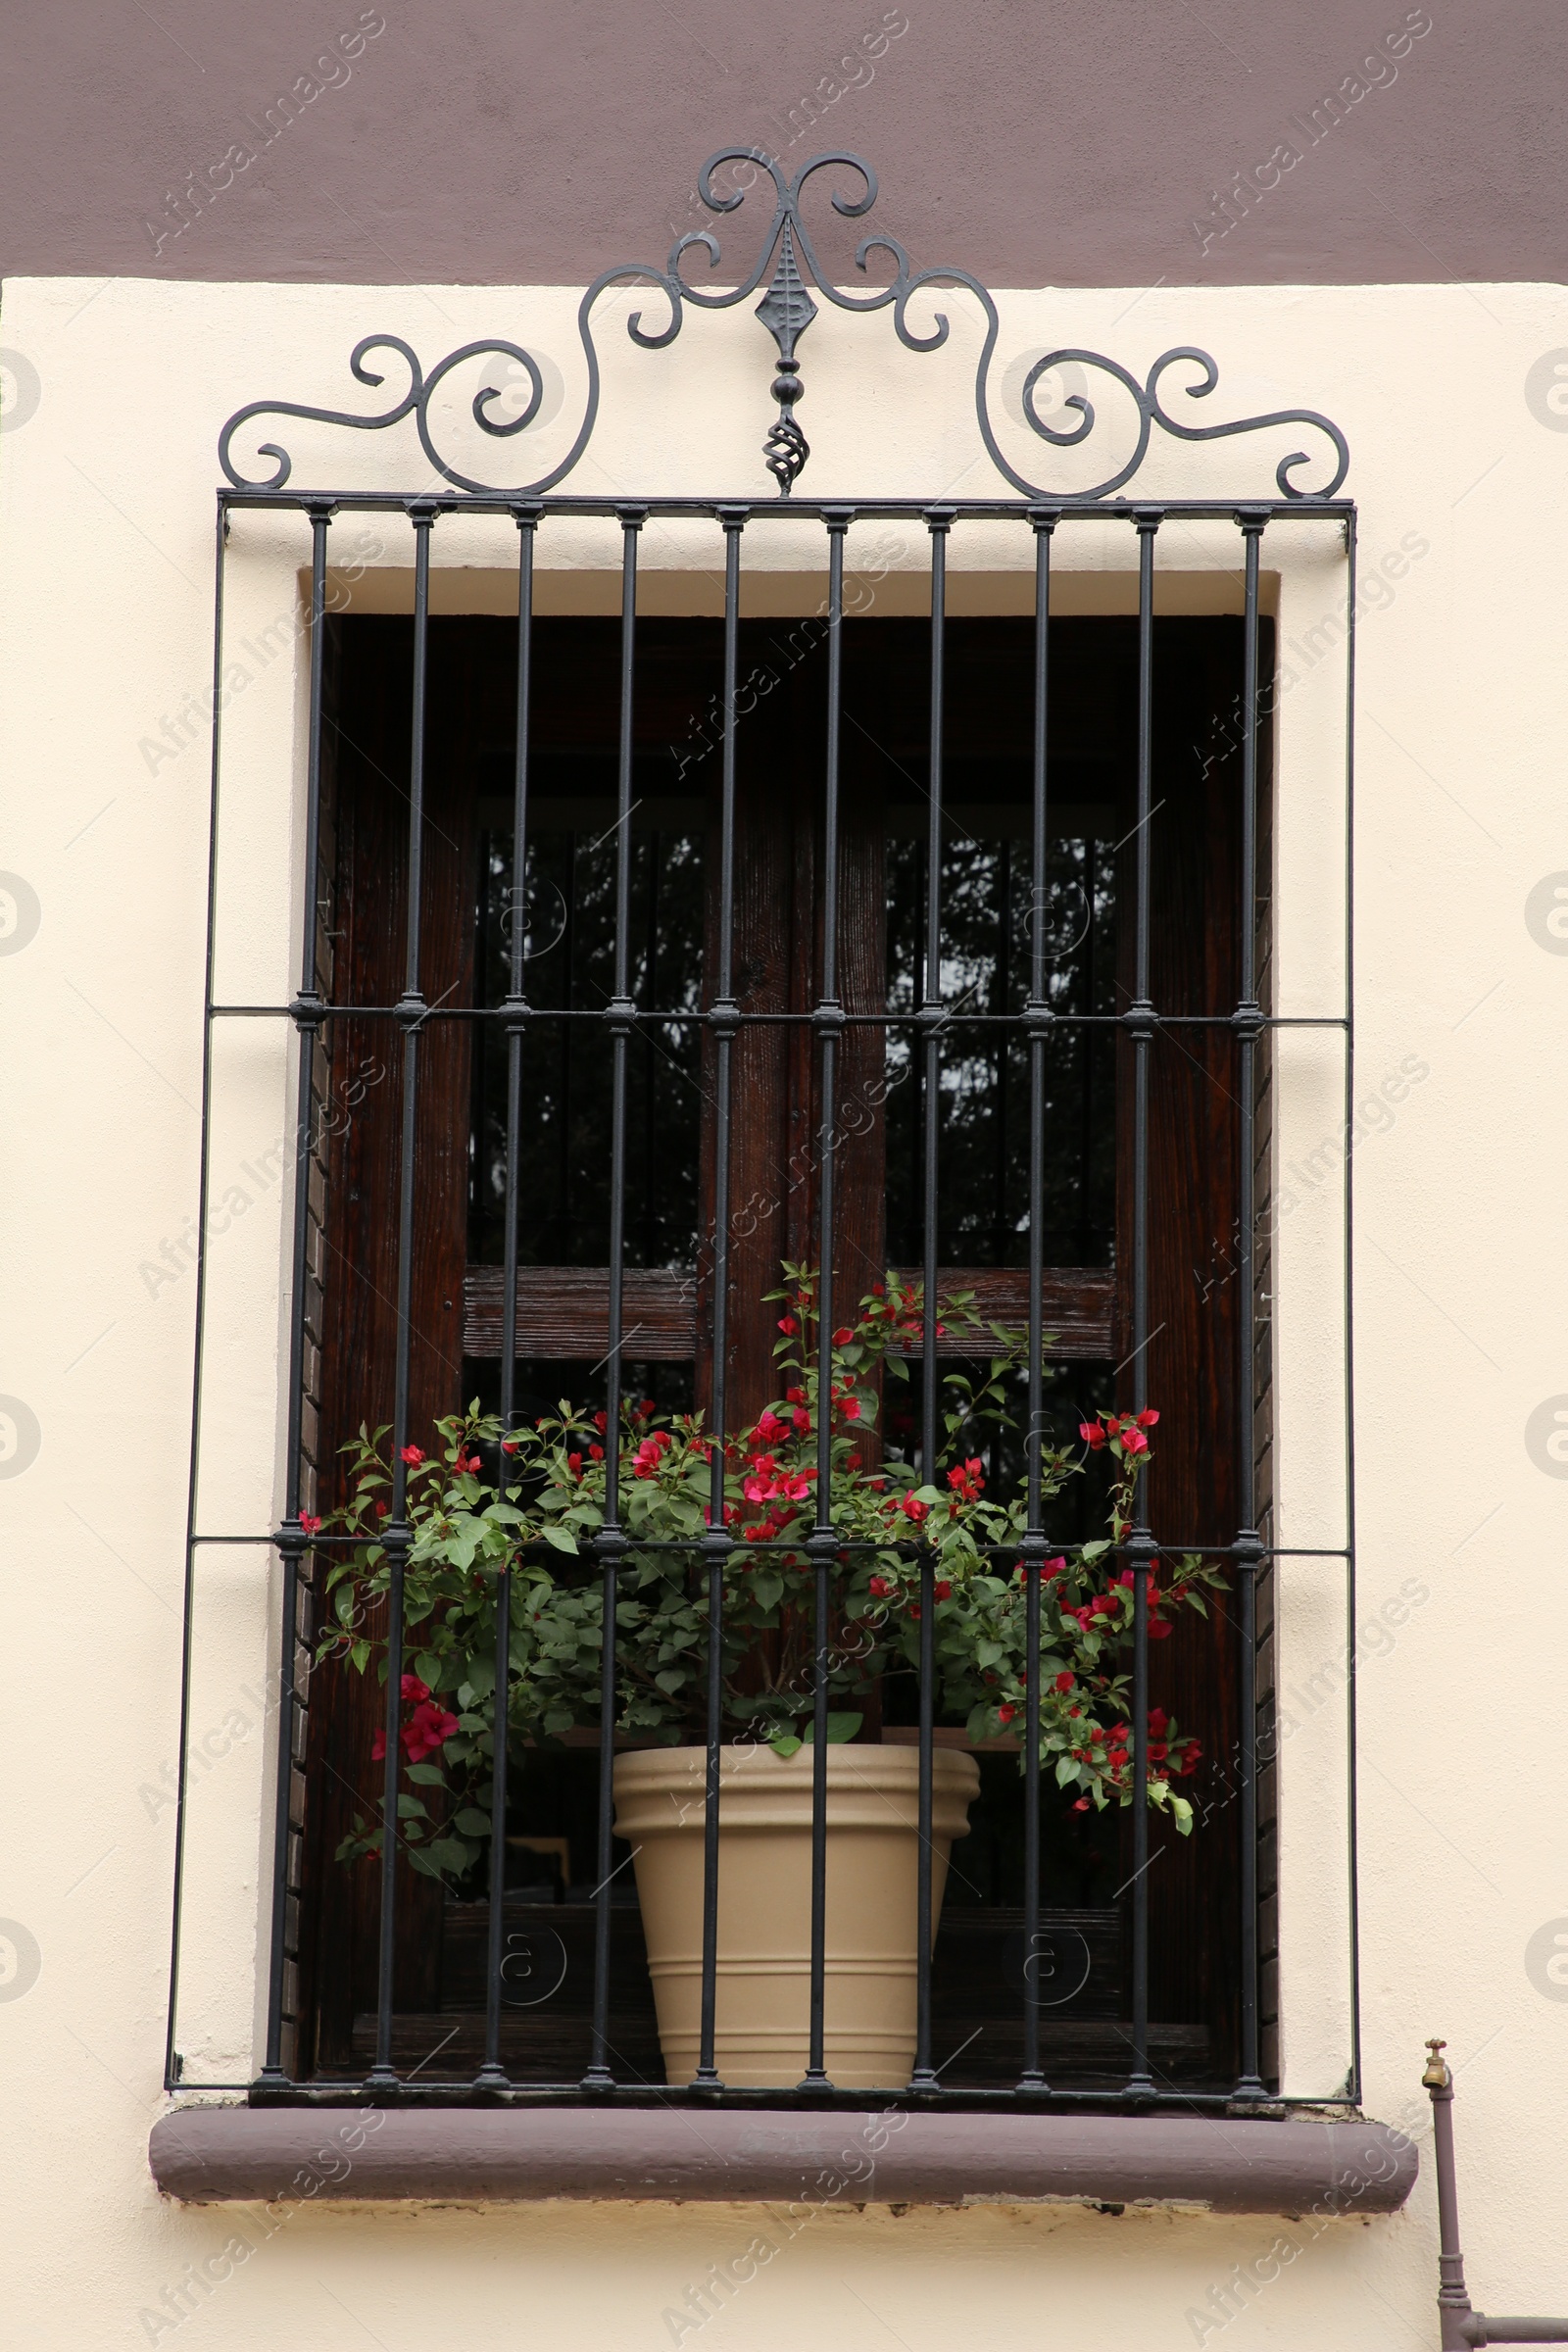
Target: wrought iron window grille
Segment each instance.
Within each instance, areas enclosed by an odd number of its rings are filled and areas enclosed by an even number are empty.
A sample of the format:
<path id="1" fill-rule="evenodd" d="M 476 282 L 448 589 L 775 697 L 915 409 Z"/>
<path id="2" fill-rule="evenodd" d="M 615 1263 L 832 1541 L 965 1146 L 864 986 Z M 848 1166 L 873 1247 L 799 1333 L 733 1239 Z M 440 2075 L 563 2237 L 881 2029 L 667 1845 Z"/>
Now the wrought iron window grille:
<path id="1" fill-rule="evenodd" d="M 223 425 L 216 550 L 214 802 L 209 864 L 201 1240 L 168 2084 L 181 2079 L 176 2052 L 196 1558 L 207 1545 L 270 1544 L 282 1564 L 279 1707 L 265 2054 L 258 2078 L 226 2087 L 265 2095 L 397 2098 L 760 2096 L 723 2091 L 714 2060 L 720 1707 L 709 1699 L 702 2050 L 693 2084 L 654 2090 L 616 2078 L 610 2028 L 611 1766 L 614 1750 L 615 1657 L 606 1645 L 602 1730 L 592 2057 L 582 2079 L 567 2084 L 509 2080 L 501 2055 L 506 1742 L 498 1740 L 493 1793 L 485 2062 L 471 2080 L 413 2081 L 392 2064 L 403 1573 L 411 1539 L 401 1449 L 410 1440 L 408 1324 L 417 1207 L 414 1180 L 421 1047 L 436 1022 L 497 1023 L 507 1044 L 507 1240 L 502 1289 L 502 1419 L 513 1407 L 518 1288 L 516 1167 L 522 1045 L 532 1019 L 519 924 L 508 987 L 498 1005 L 430 1003 L 423 990 L 419 866 L 424 822 L 431 543 L 445 516 L 474 511 L 510 515 L 517 530 L 517 682 L 512 891 L 523 892 L 529 829 L 529 700 L 539 531 L 558 514 L 613 516 L 621 533 L 620 693 L 613 987 L 597 1019 L 611 1043 L 612 1131 L 606 1378 L 607 1495 L 617 1494 L 624 1316 L 627 1054 L 637 1028 L 679 1017 L 711 1034 L 716 1108 L 712 1365 L 713 1526 L 699 1547 L 707 1561 L 711 1672 L 717 1678 L 725 1562 L 734 1541 L 723 1529 L 728 1118 L 736 1041 L 760 1017 L 804 1021 L 830 1104 L 836 1056 L 851 1026 L 904 1029 L 924 1068 L 926 1156 L 921 1420 L 927 1461 L 936 1459 L 938 1080 L 954 1009 L 942 1002 L 943 683 L 951 530 L 968 519 L 1004 520 L 1031 534 L 1036 603 L 1030 843 L 1034 911 L 1028 997 L 1020 1012 L 966 1016 L 1004 1022 L 1025 1042 L 1030 1066 L 1029 1429 L 1042 1430 L 1044 1054 L 1059 1027 L 1102 1023 L 1127 1042 L 1133 1176 L 1130 1393 L 1134 1412 L 1148 1404 L 1150 1055 L 1155 1039 L 1180 1028 L 1226 1032 L 1234 1047 L 1239 1122 L 1238 1297 L 1251 1300 L 1260 1260 L 1252 1193 L 1259 1058 L 1272 1032 L 1296 1028 L 1338 1032 L 1344 1042 L 1348 1128 L 1353 1086 L 1348 915 L 1343 1013 L 1280 1015 L 1259 996 L 1252 894 L 1261 741 L 1271 706 L 1260 676 L 1260 549 L 1266 530 L 1302 519 L 1330 520 L 1343 531 L 1353 584 L 1355 507 L 1338 495 L 1349 465 L 1346 438 L 1327 417 L 1305 408 L 1195 426 L 1163 406 L 1162 379 L 1179 362 L 1199 368 L 1186 397 L 1204 399 L 1218 380 L 1216 364 L 1194 346 L 1165 352 L 1141 380 L 1116 361 L 1075 346 L 1049 353 L 1031 367 L 1024 387 L 1025 420 L 1047 447 L 1067 450 L 1089 440 L 1095 406 L 1081 393 L 1076 425 L 1055 428 L 1035 411 L 1034 387 L 1066 362 L 1103 371 L 1132 396 L 1140 422 L 1132 455 L 1089 491 L 1061 492 L 1025 478 L 1000 448 L 990 399 L 1000 315 L 975 277 L 959 270 L 917 270 L 892 237 L 868 236 L 856 262 L 892 261 L 892 281 L 867 295 L 847 295 L 822 273 L 800 205 L 807 183 L 823 170 L 859 174 L 857 197 L 834 190 L 834 209 L 854 221 L 877 199 L 871 167 L 849 153 L 815 156 L 791 178 L 760 149 L 721 149 L 703 167 L 698 185 L 709 209 L 738 210 L 745 191 L 716 185 L 723 165 L 749 165 L 772 182 L 773 219 L 744 281 L 721 293 L 691 285 L 682 267 L 693 248 L 721 257 L 710 232 L 680 237 L 664 265 L 607 270 L 577 310 L 589 390 L 565 459 L 519 489 L 466 477 L 442 458 L 435 443 L 431 404 L 459 366 L 480 358 L 509 358 L 528 376 L 532 394 L 518 416 L 497 421 L 488 389 L 471 406 L 479 429 L 499 439 L 517 438 L 538 415 L 544 385 L 538 364 L 522 345 L 499 338 L 462 345 L 427 372 L 410 344 L 394 334 L 362 340 L 350 357 L 356 380 L 372 386 L 374 353 L 395 353 L 410 374 L 403 395 L 368 417 L 287 401 L 255 401 Z M 298 1895 L 301 1610 L 313 1539 L 304 1524 L 313 1045 L 334 1022 L 378 1018 L 401 1043 L 394 1483 L 385 1535 L 392 1563 L 376 2057 L 361 2082 L 304 2081 L 289 2062 L 293 1914 Z M 1257 1390 L 1253 1315 L 1239 1314 L 1233 1437 L 1242 1494 L 1253 1497 L 1225 1541 L 1139 1522 L 1118 1548 L 1135 1572 L 1130 2042 L 1125 2082 L 1114 2092 L 1050 2088 L 1039 2060 L 1038 2007 L 1023 1998 L 1024 2064 L 1015 2088 L 956 2092 L 943 2085 L 931 2040 L 931 1949 L 920 1936 L 914 2099 L 1282 2111 L 1290 2103 L 1265 2084 L 1259 2034 L 1257 1589 L 1278 1558 L 1342 1560 L 1353 1630 L 1353 1515 L 1345 1545 L 1274 1547 L 1255 1508 L 1253 1400 Z M 215 995 L 223 588 L 230 516 L 246 508 L 303 514 L 312 531 L 304 875 L 318 874 L 322 825 L 323 646 L 333 516 L 342 509 L 401 512 L 415 537 L 410 862 L 404 987 L 394 1003 L 365 1005 L 323 996 L 315 923 L 304 921 L 297 989 L 288 1003 L 231 1004 Z M 1149 1624 L 1142 1570 L 1167 1551 L 1200 1548 L 1234 1570 L 1240 1687 L 1244 1695 L 1234 1763 L 1241 1823 L 1240 2065 L 1234 2081 L 1211 2091 L 1157 2082 L 1149 2058 Z M 920 1000 L 908 1015 L 845 1010 L 834 961 L 846 537 L 857 519 L 902 514 L 922 523 L 930 541 L 930 845 Z M 1237 530 L 1243 578 L 1241 985 L 1234 1001 L 1197 1014 L 1166 1011 L 1151 990 L 1151 818 L 1153 810 L 1154 553 L 1166 517 L 1214 518 Z M 1056 1014 L 1047 1001 L 1045 936 L 1052 560 L 1057 530 L 1117 517 L 1136 535 L 1138 568 L 1137 884 L 1131 1000 L 1116 1014 Z M 824 533 L 827 578 L 826 858 L 814 1004 L 801 1016 L 743 1011 L 732 957 L 742 543 L 753 516 L 787 515 Z M 264 1533 L 222 1533 L 198 1525 L 215 1025 L 239 1018 L 287 1021 L 293 1027 L 296 1135 L 282 1524 Z M 708 518 L 722 534 L 725 572 L 717 954 L 709 1007 L 678 1015 L 636 1002 L 627 925 L 639 540 L 654 518 Z M 666 324 L 650 330 L 635 313 L 626 326 L 642 350 L 668 345 L 681 331 L 686 307 L 730 308 L 767 282 L 756 312 L 776 345 L 776 406 L 763 447 L 778 497 L 629 498 L 558 492 L 587 448 L 600 414 L 593 310 L 607 288 L 631 281 L 662 289 Z M 963 287 L 978 302 L 987 324 L 974 386 L 976 419 L 985 450 L 1014 496 L 805 500 L 794 493 L 809 453 L 795 414 L 803 386 L 796 349 L 818 312 L 808 287 L 845 312 L 892 310 L 896 334 L 915 354 L 939 349 L 950 331 L 941 315 L 921 333 L 907 312 L 923 288 Z M 254 477 L 236 466 L 233 447 L 254 419 L 284 416 L 353 431 L 388 430 L 413 416 L 424 456 L 450 488 L 397 493 L 291 488 L 292 459 L 275 441 L 260 443 L 274 470 Z M 1292 450 L 1275 466 L 1275 494 L 1138 503 L 1114 498 L 1142 467 L 1154 426 L 1180 441 L 1210 441 L 1305 424 L 1326 437 L 1330 477 L 1319 491 L 1295 477 L 1312 460 Z M 834 2094 L 823 2061 L 827 1677 L 825 1662 L 833 1563 L 841 1546 L 823 1506 L 806 1548 L 815 1565 L 815 1710 L 810 2057 L 799 2093 L 864 2106 L 889 2094 Z M 932 1553 L 923 1549 L 919 1740 L 920 1918 L 930 1916 L 933 1742 Z M 1042 1518 L 1039 1442 L 1027 1456 L 1028 1752 L 1039 1754 Z M 835 1139 L 828 1121 L 820 1137 L 821 1380 L 832 1324 Z M 1039 1949 L 1040 1775 L 1025 1780 L 1025 1949 Z M 1353 1685 L 1349 1774 L 1350 2059 L 1340 2103 L 1359 2101 L 1359 2049 L 1354 2001 Z M 607 1624 L 628 1537 L 612 1511 L 596 1544 Z M 1349 1462 L 1348 1161 L 1346 1179 L 1347 1460 Z M 829 1493 L 828 1415 L 822 1415 L 818 1494 Z M 504 1577 L 497 1659 L 505 1676 L 508 1619 Z M 1347 586 L 1348 675 L 1353 679 L 1353 594 Z M 1347 717 L 1347 896 L 1349 894 L 1349 719 Z"/>

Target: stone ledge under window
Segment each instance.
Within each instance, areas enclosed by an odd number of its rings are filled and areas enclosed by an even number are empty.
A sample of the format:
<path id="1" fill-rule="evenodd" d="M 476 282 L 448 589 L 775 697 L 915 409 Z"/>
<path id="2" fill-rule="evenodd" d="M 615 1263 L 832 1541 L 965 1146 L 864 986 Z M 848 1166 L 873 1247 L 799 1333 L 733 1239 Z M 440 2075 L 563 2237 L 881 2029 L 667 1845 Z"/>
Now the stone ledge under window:
<path id="1" fill-rule="evenodd" d="M 159 2189 L 179 2200 L 544 2200 L 790 2201 L 931 2205 L 1081 2201 L 1099 2205 L 1178 2204 L 1231 2214 L 1386 2214 L 1403 2205 L 1418 2174 L 1415 2147 L 1384 2124 L 1347 2120 L 908 2113 L 904 2123 L 858 2113 L 562 2108 L 391 2110 L 224 2107 L 180 2108 L 163 2117 L 151 2132 L 150 2165 Z"/>

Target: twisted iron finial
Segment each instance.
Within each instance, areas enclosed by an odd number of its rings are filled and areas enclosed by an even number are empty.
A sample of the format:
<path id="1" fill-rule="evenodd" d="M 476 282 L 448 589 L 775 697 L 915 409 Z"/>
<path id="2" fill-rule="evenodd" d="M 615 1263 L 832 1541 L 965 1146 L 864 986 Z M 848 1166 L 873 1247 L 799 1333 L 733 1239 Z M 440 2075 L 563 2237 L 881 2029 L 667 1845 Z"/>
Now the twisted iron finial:
<path id="1" fill-rule="evenodd" d="M 792 412 L 803 388 L 795 354 L 796 342 L 818 313 L 802 278 L 797 265 L 790 216 L 786 211 L 780 233 L 778 259 L 772 281 L 755 313 L 774 338 L 780 359 L 770 394 L 779 404 L 779 416 L 763 442 L 765 464 L 779 484 L 780 494 L 786 498 L 809 456 L 809 446 Z"/>

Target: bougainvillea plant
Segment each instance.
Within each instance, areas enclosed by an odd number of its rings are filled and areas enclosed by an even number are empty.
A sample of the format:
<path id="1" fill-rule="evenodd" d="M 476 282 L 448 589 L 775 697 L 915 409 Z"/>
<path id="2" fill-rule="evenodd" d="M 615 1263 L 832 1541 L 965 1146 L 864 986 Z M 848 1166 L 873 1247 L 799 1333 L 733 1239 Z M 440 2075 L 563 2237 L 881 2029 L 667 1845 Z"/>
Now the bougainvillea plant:
<path id="1" fill-rule="evenodd" d="M 500 1575 L 510 1570 L 510 1664 L 504 1715 L 510 1753 L 600 1721 L 602 1584 L 591 1544 L 606 1522 L 606 1418 L 564 1402 L 532 1427 L 508 1432 L 475 1405 L 437 1424 L 435 1447 L 406 1446 L 408 1547 L 404 1585 L 403 1778 L 432 1795 L 400 1794 L 400 1829 L 415 1866 L 442 1879 L 462 1878 L 482 1850 L 497 1715 L 495 1651 Z M 1026 1702 L 1027 1621 L 1021 1498 L 988 1494 L 982 1443 L 1007 1419 L 1008 1381 L 1028 1353 L 1021 1335 L 981 1319 L 969 1295 L 943 1295 L 941 1330 L 958 1342 L 963 1357 L 942 1373 L 939 1454 L 930 1476 L 885 1445 L 878 1422 L 885 1377 L 908 1377 L 904 1354 L 923 1328 L 919 1286 L 888 1278 L 831 1337 L 829 1525 L 840 1542 L 829 1648 L 829 1739 L 855 1739 L 879 1679 L 919 1665 L 923 1561 L 931 1562 L 938 1708 L 976 1740 L 1021 1740 Z M 814 1572 L 802 1545 L 817 1520 L 817 1310 L 810 1270 L 786 1265 L 775 1349 L 779 1396 L 725 1447 L 723 1516 L 734 1546 L 723 1569 L 724 1737 L 764 1740 L 786 1756 L 810 1737 L 814 1692 Z M 1128 1674 L 1120 1668 L 1134 1638 L 1134 1570 L 1116 1566 L 1159 1414 L 1101 1415 L 1080 1425 L 1081 1448 L 1043 1449 L 1042 1493 L 1049 1499 L 1097 1453 L 1110 1466 L 1107 1535 L 1046 1561 L 1041 1571 L 1040 1762 L 1080 1812 L 1134 1801 Z M 617 1730 L 671 1744 L 706 1739 L 709 1565 L 698 1550 L 712 1511 L 712 1443 L 698 1414 L 668 1416 L 635 1399 L 622 1408 L 618 1516 L 626 1539 L 616 1594 Z M 363 1431 L 349 1454 L 349 1501 L 327 1524 L 357 1541 L 323 1548 L 324 1626 L 318 1655 L 385 1676 L 386 1497 L 392 1479 L 383 1431 Z M 1200 1750 L 1157 1706 L 1149 1715 L 1147 1797 L 1187 1834 L 1193 1809 L 1174 1785 L 1195 1771 Z M 1223 1576 L 1192 1556 L 1146 1570 L 1149 1637 L 1162 1640 Z M 377 1849 L 380 1829 L 357 1820 L 340 1858 Z"/>

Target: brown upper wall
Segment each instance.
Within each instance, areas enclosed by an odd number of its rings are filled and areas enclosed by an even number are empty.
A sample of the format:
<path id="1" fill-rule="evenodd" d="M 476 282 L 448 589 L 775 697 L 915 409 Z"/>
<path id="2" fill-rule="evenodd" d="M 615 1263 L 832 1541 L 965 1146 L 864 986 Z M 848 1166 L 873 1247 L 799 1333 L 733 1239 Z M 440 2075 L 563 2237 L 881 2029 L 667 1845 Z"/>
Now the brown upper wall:
<path id="1" fill-rule="evenodd" d="M 841 145 L 868 157 L 883 179 L 875 221 L 903 239 L 917 267 L 952 262 L 999 285 L 1568 279 L 1563 0 L 8 0 L 0 161 L 0 270 L 18 273 L 360 281 L 582 282 L 612 261 L 662 259 L 673 233 L 708 221 L 692 192 L 697 165 L 721 143 L 758 142 L 790 162 Z"/>

